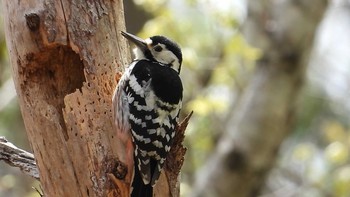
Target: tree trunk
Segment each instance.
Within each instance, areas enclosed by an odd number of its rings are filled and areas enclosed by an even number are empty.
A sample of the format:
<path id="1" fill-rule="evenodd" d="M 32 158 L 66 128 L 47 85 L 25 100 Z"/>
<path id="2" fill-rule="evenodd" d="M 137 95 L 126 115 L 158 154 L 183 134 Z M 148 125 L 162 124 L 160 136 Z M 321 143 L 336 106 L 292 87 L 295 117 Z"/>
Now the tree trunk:
<path id="1" fill-rule="evenodd" d="M 111 94 L 115 86 L 114 73 L 115 67 L 122 68 L 128 61 L 126 42 L 121 38 L 119 31 L 125 29 L 122 2 L 118 1 L 105 2 L 97 1 L 57 1 L 53 0 L 41 1 L 36 0 L 24 1 L 8 1 L 4 2 L 6 34 L 15 83 L 28 137 L 36 159 L 40 174 L 40 180 L 46 196 L 102 196 L 118 192 L 108 179 L 106 173 L 113 172 L 117 162 L 117 151 L 112 148 L 116 146 L 117 141 L 113 140 L 114 136 L 111 118 Z"/>
<path id="2" fill-rule="evenodd" d="M 248 5 L 248 17 L 243 29 L 245 35 L 252 44 L 262 50 L 262 57 L 258 60 L 256 70 L 250 83 L 244 92 L 237 106 L 234 110 L 234 116 L 230 118 L 226 127 L 226 131 L 220 141 L 216 150 L 208 163 L 200 173 L 197 179 L 194 195 L 200 197 L 218 196 L 223 197 L 227 196 L 244 197 L 258 195 L 266 177 L 276 158 L 279 146 L 283 140 L 292 130 L 295 117 L 295 107 L 297 99 L 303 84 L 306 66 L 310 49 L 317 26 L 323 15 L 326 4 L 325 0 L 299 1 L 288 0 L 290 1 L 266 0 L 261 1 L 249 0 Z"/>
<path id="3" fill-rule="evenodd" d="M 41 1 L 37 0 L 17 1 L 6 0 L 4 6 L 5 28 L 8 48 L 13 71 L 13 76 L 28 137 L 35 156 L 40 175 L 40 180 L 45 196 L 127 196 L 133 168 L 124 159 L 124 150 L 116 136 L 112 120 L 111 97 L 116 84 L 115 75 L 116 68 L 120 71 L 131 61 L 126 41 L 120 34 L 120 30 L 125 30 L 123 6 L 122 1 L 113 1 L 51 0 Z M 170 194 L 168 185 L 175 179 L 168 178 L 161 181 L 159 185 L 166 185 Z M 158 190 L 156 196 L 162 196 L 163 190 Z"/>

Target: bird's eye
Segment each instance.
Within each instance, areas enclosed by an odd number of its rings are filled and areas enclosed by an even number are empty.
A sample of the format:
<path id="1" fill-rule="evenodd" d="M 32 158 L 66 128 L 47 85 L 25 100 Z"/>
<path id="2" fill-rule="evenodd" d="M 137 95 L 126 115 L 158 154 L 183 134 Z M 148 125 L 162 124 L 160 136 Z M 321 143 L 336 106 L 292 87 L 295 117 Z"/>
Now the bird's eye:
<path id="1" fill-rule="evenodd" d="M 158 52 L 161 52 L 163 48 L 160 46 L 158 45 L 154 47 L 154 50 Z"/>

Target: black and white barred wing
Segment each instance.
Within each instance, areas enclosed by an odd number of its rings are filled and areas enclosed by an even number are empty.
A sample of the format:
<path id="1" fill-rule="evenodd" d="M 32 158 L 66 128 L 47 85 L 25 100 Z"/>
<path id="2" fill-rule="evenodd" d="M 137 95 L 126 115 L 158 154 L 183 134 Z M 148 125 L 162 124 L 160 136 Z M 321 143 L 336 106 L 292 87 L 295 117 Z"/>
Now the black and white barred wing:
<path id="1" fill-rule="evenodd" d="M 129 117 L 133 139 L 135 144 L 135 163 L 139 170 L 144 183 L 154 185 L 158 179 L 166 157 L 171 147 L 172 140 L 175 134 L 174 128 L 177 123 L 177 118 L 181 108 L 182 90 L 181 80 L 180 82 L 181 88 L 174 88 L 173 85 L 178 83 L 179 77 L 173 70 L 148 61 L 141 61 L 136 63 L 130 75 L 128 85 L 126 88 L 126 92 L 128 99 L 130 113 Z M 179 95 L 178 92 L 181 92 L 181 97 L 178 99 L 171 98 Z"/>

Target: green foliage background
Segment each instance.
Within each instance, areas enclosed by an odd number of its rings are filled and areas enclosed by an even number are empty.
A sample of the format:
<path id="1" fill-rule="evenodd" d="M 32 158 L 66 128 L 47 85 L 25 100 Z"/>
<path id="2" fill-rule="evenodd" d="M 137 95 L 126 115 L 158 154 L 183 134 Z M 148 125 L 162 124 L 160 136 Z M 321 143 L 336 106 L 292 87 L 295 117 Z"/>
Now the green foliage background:
<path id="1" fill-rule="evenodd" d="M 158 34 L 166 35 L 174 39 L 182 46 L 184 61 L 181 75 L 185 88 L 185 102 L 183 114 L 193 110 L 195 113 L 187 130 L 186 143 L 188 150 L 182 175 L 182 183 L 181 188 L 182 196 L 188 196 L 195 177 L 195 172 L 206 162 L 223 130 L 227 129 L 227 117 L 234 113 L 236 101 L 240 96 L 251 77 L 254 70 L 254 61 L 258 59 L 261 52 L 247 43 L 239 30 L 244 17 L 239 9 L 242 1 L 222 1 L 218 2 L 213 0 L 183 0 L 179 1 L 171 0 L 134 0 L 135 3 L 151 16 L 138 34 L 141 37 L 147 37 Z M 279 154 L 279 158 L 267 181 L 262 195 L 272 196 L 278 191 L 288 192 L 298 190 L 297 196 L 334 196 L 341 197 L 350 196 L 350 176 L 349 153 L 350 141 L 348 116 L 345 110 L 335 110 L 329 98 L 308 82 L 297 105 L 298 113 L 298 119 L 293 134 L 283 143 Z"/>

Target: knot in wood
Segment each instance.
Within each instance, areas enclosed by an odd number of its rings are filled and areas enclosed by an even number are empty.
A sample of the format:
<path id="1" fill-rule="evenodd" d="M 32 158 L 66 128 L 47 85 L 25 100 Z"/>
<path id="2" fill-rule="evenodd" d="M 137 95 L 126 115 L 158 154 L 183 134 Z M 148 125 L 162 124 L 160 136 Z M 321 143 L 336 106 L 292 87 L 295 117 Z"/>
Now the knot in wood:
<path id="1" fill-rule="evenodd" d="M 120 161 L 118 160 L 115 164 L 113 172 L 113 175 L 117 178 L 121 180 L 124 180 L 127 174 L 128 170 L 126 165 Z"/>
<path id="2" fill-rule="evenodd" d="M 38 14 L 34 13 L 29 13 L 31 14 L 25 14 L 26 22 L 26 23 L 28 27 L 31 31 L 37 31 L 39 29 L 40 23 L 40 18 Z"/>

